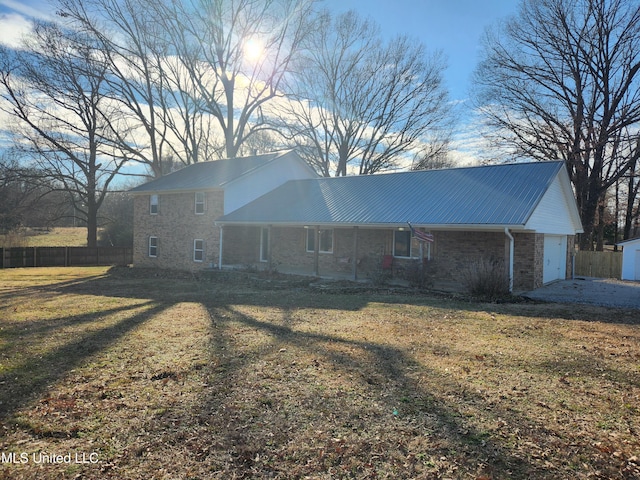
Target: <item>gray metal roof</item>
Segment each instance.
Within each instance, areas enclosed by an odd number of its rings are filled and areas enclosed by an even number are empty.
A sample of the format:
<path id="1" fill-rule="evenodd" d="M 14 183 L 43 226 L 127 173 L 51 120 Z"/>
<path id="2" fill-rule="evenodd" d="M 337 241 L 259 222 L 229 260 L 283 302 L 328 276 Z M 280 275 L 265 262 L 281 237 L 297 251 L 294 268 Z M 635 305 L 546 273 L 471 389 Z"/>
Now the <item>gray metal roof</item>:
<path id="1" fill-rule="evenodd" d="M 563 165 L 562 161 L 522 163 L 450 169 L 290 181 L 237 210 L 218 219 L 217 224 L 295 224 L 374 225 L 398 225 L 407 223 L 424 226 L 448 225 L 509 226 L 524 225 Z"/>
<path id="2" fill-rule="evenodd" d="M 291 150 L 268 154 L 198 163 L 190 165 L 179 170 L 136 187 L 130 190 L 131 193 L 191 190 L 203 190 L 217 188 L 223 188 L 225 184 L 292 152 Z"/>

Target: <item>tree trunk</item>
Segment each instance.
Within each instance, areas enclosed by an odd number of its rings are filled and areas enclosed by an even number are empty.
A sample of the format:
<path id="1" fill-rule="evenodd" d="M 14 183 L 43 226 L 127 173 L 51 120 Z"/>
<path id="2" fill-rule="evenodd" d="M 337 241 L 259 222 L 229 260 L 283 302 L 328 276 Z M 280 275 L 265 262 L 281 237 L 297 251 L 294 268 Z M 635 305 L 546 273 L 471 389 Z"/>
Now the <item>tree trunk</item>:
<path id="1" fill-rule="evenodd" d="M 95 191 L 93 192 L 89 192 L 87 199 L 87 245 L 89 248 L 93 248 L 97 247 L 97 226 L 98 206 L 95 197 Z"/>
<path id="2" fill-rule="evenodd" d="M 598 223 L 596 233 L 596 251 L 604 251 L 604 237 L 605 221 L 604 217 L 605 211 L 605 207 L 604 202 L 600 202 L 598 206 Z"/>
<path id="3" fill-rule="evenodd" d="M 579 244 L 580 250 L 593 250 L 596 230 L 596 225 L 595 221 L 599 203 L 600 203 L 599 198 L 596 194 L 588 195 L 587 196 L 586 200 L 584 200 L 582 205 L 579 205 L 581 221 L 582 221 L 584 233 L 580 236 L 580 240 Z"/>

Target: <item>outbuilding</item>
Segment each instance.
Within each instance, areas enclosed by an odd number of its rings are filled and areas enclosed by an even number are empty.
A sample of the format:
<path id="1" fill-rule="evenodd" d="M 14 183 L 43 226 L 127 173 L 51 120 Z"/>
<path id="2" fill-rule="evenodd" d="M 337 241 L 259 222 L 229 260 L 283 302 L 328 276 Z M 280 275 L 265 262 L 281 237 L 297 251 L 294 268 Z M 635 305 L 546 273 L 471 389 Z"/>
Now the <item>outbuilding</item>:
<path id="1" fill-rule="evenodd" d="M 640 281 L 640 237 L 622 242 L 617 245 L 623 246 L 622 259 L 622 280 L 631 280 Z"/>

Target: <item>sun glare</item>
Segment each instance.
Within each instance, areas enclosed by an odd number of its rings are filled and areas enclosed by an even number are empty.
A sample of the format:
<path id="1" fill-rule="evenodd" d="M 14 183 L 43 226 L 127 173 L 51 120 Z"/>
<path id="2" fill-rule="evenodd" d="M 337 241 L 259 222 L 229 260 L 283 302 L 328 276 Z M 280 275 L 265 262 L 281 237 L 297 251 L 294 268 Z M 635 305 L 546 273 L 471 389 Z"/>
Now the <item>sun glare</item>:
<path id="1" fill-rule="evenodd" d="M 244 50 L 245 58 L 250 61 L 256 61 L 263 55 L 264 51 L 264 44 L 260 40 L 254 39 L 250 39 L 245 42 L 244 46 Z"/>

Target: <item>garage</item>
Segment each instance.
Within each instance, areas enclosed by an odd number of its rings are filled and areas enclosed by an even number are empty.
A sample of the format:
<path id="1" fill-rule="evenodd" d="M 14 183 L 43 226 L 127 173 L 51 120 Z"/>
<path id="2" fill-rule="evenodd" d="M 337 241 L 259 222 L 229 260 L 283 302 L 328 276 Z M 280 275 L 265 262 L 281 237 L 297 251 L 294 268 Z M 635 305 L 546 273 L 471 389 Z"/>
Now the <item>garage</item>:
<path id="1" fill-rule="evenodd" d="M 546 234 L 544 237 L 543 272 L 543 283 L 548 283 L 557 280 L 564 280 L 566 277 L 566 265 L 567 237 L 564 235 L 550 235 Z"/>

